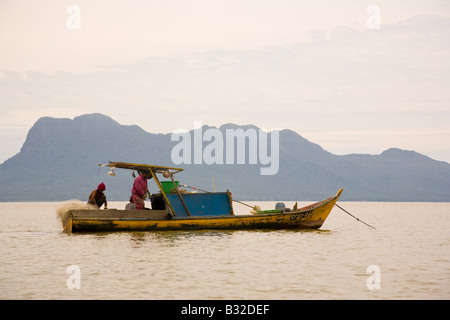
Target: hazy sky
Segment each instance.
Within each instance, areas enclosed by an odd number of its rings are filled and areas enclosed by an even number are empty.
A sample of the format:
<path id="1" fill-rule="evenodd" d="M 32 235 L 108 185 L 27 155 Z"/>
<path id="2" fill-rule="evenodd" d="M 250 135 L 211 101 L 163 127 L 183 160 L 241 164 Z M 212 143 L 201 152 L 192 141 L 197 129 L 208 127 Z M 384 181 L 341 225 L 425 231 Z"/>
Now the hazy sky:
<path id="1" fill-rule="evenodd" d="M 42 116 L 72 118 L 82 114 L 100 112 L 125 125 L 136 124 L 151 133 L 168 133 L 180 128 L 192 129 L 195 121 L 217 126 L 226 123 L 253 124 L 266 129 L 289 128 L 334 154 L 363 153 L 378 154 L 391 147 L 417 151 L 438 160 L 450 161 L 450 1 L 350 0 L 335 1 L 261 0 L 92 1 L 88 0 L 0 0 L 0 163 L 18 153 L 31 126 Z M 374 5 L 379 11 L 369 10 Z"/>

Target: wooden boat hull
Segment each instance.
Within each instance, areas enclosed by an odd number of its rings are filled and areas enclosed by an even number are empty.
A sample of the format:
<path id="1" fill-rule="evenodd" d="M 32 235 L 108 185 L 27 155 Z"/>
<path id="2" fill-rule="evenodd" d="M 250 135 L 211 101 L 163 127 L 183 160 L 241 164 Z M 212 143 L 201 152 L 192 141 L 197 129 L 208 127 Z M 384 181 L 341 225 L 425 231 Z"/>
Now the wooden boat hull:
<path id="1" fill-rule="evenodd" d="M 203 230 L 212 229 L 221 230 L 270 229 L 319 228 L 322 226 L 342 192 L 342 188 L 335 196 L 291 212 L 281 213 L 272 213 L 249 215 L 235 215 L 200 217 L 170 217 L 167 210 L 70 210 L 67 215 L 62 221 L 63 229 L 68 232 L 126 231 L 159 231 L 182 230 Z"/>

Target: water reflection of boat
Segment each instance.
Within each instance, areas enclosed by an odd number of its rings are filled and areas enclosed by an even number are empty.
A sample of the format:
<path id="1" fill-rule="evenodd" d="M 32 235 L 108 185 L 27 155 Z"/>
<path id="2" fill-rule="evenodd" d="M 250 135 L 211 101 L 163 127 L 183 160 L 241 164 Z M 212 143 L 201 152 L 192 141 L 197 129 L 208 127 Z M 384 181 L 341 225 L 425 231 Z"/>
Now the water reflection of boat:
<path id="1" fill-rule="evenodd" d="M 139 172 L 145 169 L 150 170 L 153 179 L 161 192 L 151 195 L 152 210 L 118 210 L 114 209 L 102 210 L 85 210 L 75 209 L 69 210 L 61 219 L 64 231 L 71 232 L 118 231 L 152 231 L 167 230 L 238 229 L 281 229 L 304 228 L 320 228 L 328 216 L 343 190 L 341 189 L 332 197 L 298 209 L 296 203 L 291 210 L 273 210 L 259 211 L 246 215 L 235 215 L 233 211 L 233 202 L 230 191 L 222 192 L 189 193 L 178 188 L 178 182 L 174 180 L 173 175 L 183 170 L 179 168 L 118 162 L 110 162 L 102 166 L 108 166 L 113 170 L 117 168 L 128 169 Z M 158 178 L 157 173 L 171 180 L 161 182 Z M 172 185 L 167 189 L 167 182 Z"/>

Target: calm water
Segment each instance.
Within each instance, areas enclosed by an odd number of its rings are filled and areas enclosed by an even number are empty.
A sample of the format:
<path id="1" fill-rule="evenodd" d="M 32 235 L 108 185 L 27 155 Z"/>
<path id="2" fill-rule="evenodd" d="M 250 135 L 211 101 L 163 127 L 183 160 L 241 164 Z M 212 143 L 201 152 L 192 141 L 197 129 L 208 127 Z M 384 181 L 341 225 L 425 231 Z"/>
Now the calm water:
<path id="1" fill-rule="evenodd" d="M 0 299 L 7 299 L 409 299 L 450 299 L 450 203 L 390 203 L 338 202 L 342 207 L 362 220 L 376 227 L 375 231 L 353 219 L 336 207 L 320 230 L 306 231 L 203 231 L 181 232 L 139 232 L 76 234 L 63 233 L 55 211 L 62 203 L 0 203 Z M 275 203 L 259 202 L 248 202 L 259 205 L 264 209 L 272 209 Z M 123 208 L 125 203 L 111 202 L 109 208 Z M 237 205 L 235 211 L 248 213 L 247 207 Z M 79 270 L 79 282 L 75 282 L 72 270 Z"/>

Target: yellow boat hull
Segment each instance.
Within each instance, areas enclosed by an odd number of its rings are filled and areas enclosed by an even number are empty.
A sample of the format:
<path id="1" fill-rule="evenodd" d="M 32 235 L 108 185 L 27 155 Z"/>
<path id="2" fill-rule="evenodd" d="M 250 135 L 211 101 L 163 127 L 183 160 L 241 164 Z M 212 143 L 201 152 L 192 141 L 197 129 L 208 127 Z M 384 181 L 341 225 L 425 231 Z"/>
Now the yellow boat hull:
<path id="1" fill-rule="evenodd" d="M 180 230 L 205 230 L 210 229 L 225 230 L 248 229 L 281 229 L 304 228 L 320 228 L 328 216 L 342 192 L 342 188 L 335 196 L 302 208 L 290 212 L 282 213 L 270 213 L 250 215 L 234 215 L 218 216 L 196 217 L 195 216 L 179 218 L 169 216 L 168 211 L 162 210 L 70 210 L 67 215 L 62 221 L 63 229 L 68 232 L 124 231 L 157 231 Z"/>

